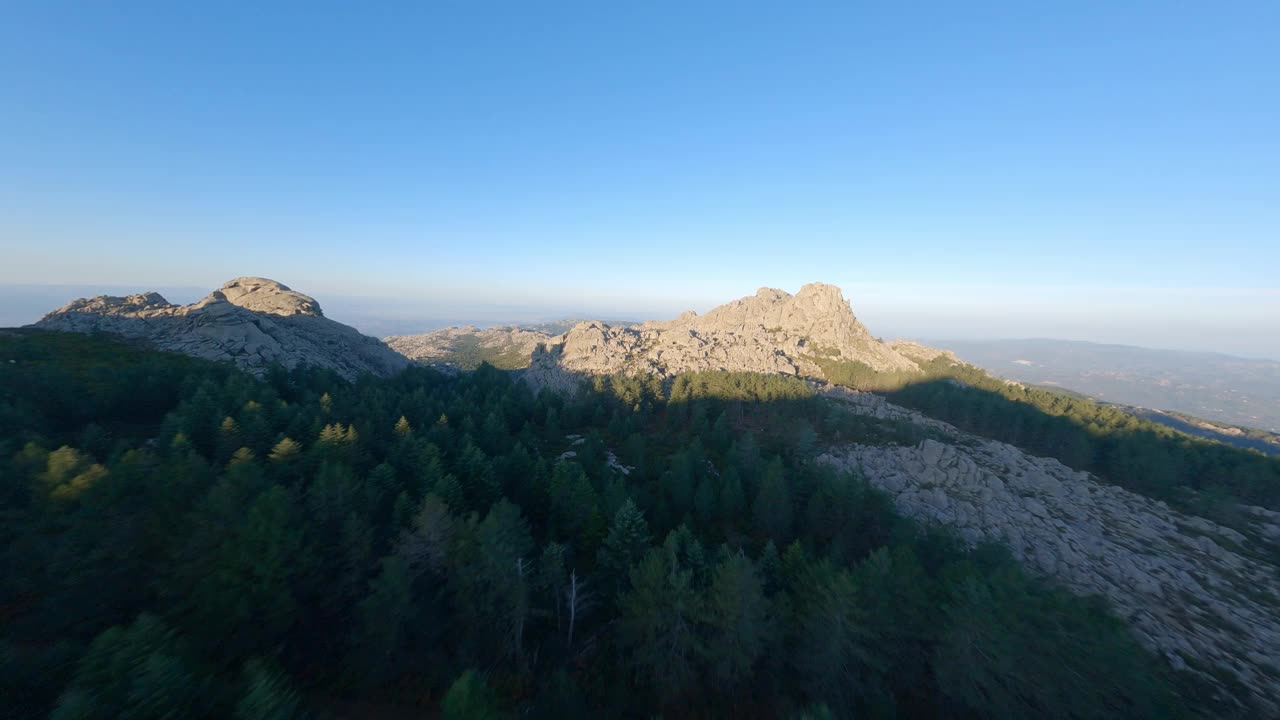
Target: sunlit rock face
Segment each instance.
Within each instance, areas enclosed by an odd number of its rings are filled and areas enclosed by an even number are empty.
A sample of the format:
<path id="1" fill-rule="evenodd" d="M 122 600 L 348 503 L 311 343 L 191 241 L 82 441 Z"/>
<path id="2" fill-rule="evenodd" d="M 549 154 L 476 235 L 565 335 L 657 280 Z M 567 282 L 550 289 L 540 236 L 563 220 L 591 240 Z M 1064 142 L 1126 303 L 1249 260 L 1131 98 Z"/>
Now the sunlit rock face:
<path id="1" fill-rule="evenodd" d="M 104 296 L 76 300 L 42 318 L 33 327 L 49 330 L 89 333 L 103 332 L 146 341 L 158 349 L 179 352 L 205 359 L 231 362 L 252 373 L 259 374 L 275 362 L 289 368 L 305 365 L 331 369 L 350 380 L 366 372 L 386 376 L 410 365 L 408 360 L 376 339 L 362 335 L 353 328 L 324 317 L 318 302 L 277 282 L 262 278 L 247 277 L 234 279 L 193 305 L 174 305 L 155 292 L 120 297 Z"/>
<path id="2" fill-rule="evenodd" d="M 388 346 L 416 362 L 441 368 L 472 369 L 481 360 L 505 369 L 518 369 L 528 367 L 533 353 L 537 346 L 551 340 L 553 336 L 546 333 L 514 326 L 506 326 L 481 329 L 474 326 L 448 328 L 427 333 L 414 335 L 391 336 L 384 339 Z"/>
<path id="3" fill-rule="evenodd" d="M 565 374 L 575 376 L 621 373 L 651 373 L 666 377 L 693 371 L 718 370 L 775 373 L 823 379 L 822 369 L 812 360 L 818 356 L 863 364 L 877 371 L 898 372 L 918 370 L 919 362 L 876 338 L 858 321 L 838 287 L 820 283 L 807 284 L 794 295 L 778 289 L 762 288 L 756 294 L 721 305 L 701 316 L 689 311 L 670 321 L 652 321 L 633 327 L 614 327 L 598 321 L 584 322 L 534 351 L 528 378 L 537 385 L 555 387 L 566 384 Z"/>
<path id="4" fill-rule="evenodd" d="M 219 291 L 228 302 L 256 313 L 284 316 L 300 315 L 323 316 L 320 306 L 313 298 L 293 290 L 275 281 L 263 278 L 251 277 L 241 277 L 225 283 Z"/>

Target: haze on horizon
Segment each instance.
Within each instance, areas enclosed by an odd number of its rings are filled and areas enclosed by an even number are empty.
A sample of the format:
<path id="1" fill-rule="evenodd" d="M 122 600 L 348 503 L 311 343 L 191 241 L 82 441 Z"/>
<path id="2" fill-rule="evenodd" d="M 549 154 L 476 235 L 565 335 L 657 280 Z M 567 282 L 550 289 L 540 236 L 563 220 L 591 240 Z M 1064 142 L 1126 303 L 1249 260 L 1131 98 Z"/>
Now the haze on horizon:
<path id="1" fill-rule="evenodd" d="M 839 4 L 801 10 L 750 4 L 557 5 L 327 7 L 279 4 L 261 10 L 140 3 L 108 6 L 26 2 L 9 7 L 0 39 L 0 299 L 58 291 L 49 287 L 210 290 L 241 274 L 271 277 L 316 297 L 335 317 L 507 322 L 579 314 L 642 318 L 705 309 L 768 285 L 793 291 L 813 280 L 841 285 L 859 316 L 878 334 L 937 338 L 1046 336 L 1280 358 L 1280 157 L 1276 3 L 1077 3 L 1052 9 L 1011 3 L 860 8 Z M 15 303 L 0 324 L 35 320 Z"/>

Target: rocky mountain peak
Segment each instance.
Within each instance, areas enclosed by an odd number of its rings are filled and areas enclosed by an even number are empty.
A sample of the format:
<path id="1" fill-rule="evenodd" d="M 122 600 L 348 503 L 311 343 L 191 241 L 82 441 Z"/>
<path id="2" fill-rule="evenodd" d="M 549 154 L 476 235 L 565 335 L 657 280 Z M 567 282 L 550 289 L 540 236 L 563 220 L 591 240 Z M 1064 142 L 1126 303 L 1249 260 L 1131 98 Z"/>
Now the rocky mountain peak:
<path id="1" fill-rule="evenodd" d="M 819 363 L 829 360 L 860 363 L 878 371 L 918 371 L 916 360 L 873 337 L 857 319 L 838 286 L 811 282 L 794 295 L 777 288 L 760 288 L 756 293 L 721 305 L 700 316 L 690 311 L 668 321 L 650 321 L 635 327 L 611 327 L 602 323 L 582 323 L 533 353 L 529 378 L 533 383 L 549 386 L 568 386 L 569 376 L 641 372 L 669 376 L 689 371 L 718 370 L 776 373 L 818 378 L 825 377 Z"/>
<path id="2" fill-rule="evenodd" d="M 221 295 L 226 301 L 254 312 L 282 316 L 301 315 L 324 316 L 319 304 L 314 298 L 295 291 L 279 282 L 270 279 L 258 277 L 240 277 L 227 282 L 215 293 Z"/>
<path id="3" fill-rule="evenodd" d="M 56 315 L 70 313 L 88 313 L 104 315 L 124 315 L 162 311 L 173 306 L 162 296 L 154 291 L 123 296 L 99 296 L 74 300 L 60 308 L 47 314 L 46 318 Z"/>
<path id="4" fill-rule="evenodd" d="M 747 332 L 761 327 L 774 334 L 797 338 L 810 346 L 810 352 L 852 349 L 857 345 L 863 349 L 870 347 L 871 335 L 858 321 L 838 286 L 821 283 L 811 283 L 803 286 L 795 296 L 780 289 L 762 288 L 753 296 L 745 297 L 708 311 L 699 324 L 705 330 Z M 912 369 L 914 364 L 890 352 L 875 352 L 876 357 L 870 365 L 885 364 L 887 369 Z"/>
<path id="5" fill-rule="evenodd" d="M 148 307 L 153 306 L 167 306 L 171 304 L 160 294 L 156 292 L 148 292 L 144 293 L 127 296 L 126 301 L 135 305 Z"/>
<path id="6" fill-rule="evenodd" d="M 421 363 L 469 368 L 484 358 L 508 368 L 529 368 L 525 379 L 538 387 L 573 388 L 582 376 L 619 373 L 645 373 L 668 377 L 685 372 L 715 370 L 785 374 L 827 380 L 824 369 L 831 363 L 857 363 L 879 372 L 912 372 L 940 356 L 955 357 L 914 343 L 890 344 L 876 339 L 857 319 L 839 287 L 824 283 L 809 283 L 794 295 L 781 289 L 765 287 L 699 315 L 691 309 L 670 320 L 652 320 L 636 325 L 614 325 L 596 320 L 577 322 L 560 336 L 524 328 L 452 328 L 425 334 L 385 338 L 390 347 Z"/>
<path id="7" fill-rule="evenodd" d="M 803 285 L 796 294 L 797 297 L 802 296 L 821 296 L 833 298 L 836 301 L 843 302 L 843 297 L 841 289 L 837 286 L 820 282 L 814 282 Z"/>
<path id="8" fill-rule="evenodd" d="M 408 366 L 408 360 L 374 338 L 364 336 L 355 329 L 325 318 L 316 300 L 273 280 L 246 276 L 228 282 L 199 301 L 190 305 L 173 305 L 154 291 L 121 297 L 105 296 L 77 300 L 45 316 L 33 327 L 64 332 L 108 333 L 147 341 L 155 347 L 207 359 L 232 362 L 253 373 L 263 373 L 273 362 L 291 368 L 304 364 L 331 369 L 350 379 L 367 372 L 386 376 Z"/>
<path id="9" fill-rule="evenodd" d="M 848 362 L 881 372 L 913 372 L 940 357 L 959 362 L 951 354 L 911 343 L 885 343 L 876 338 L 859 322 L 838 285 L 810 282 L 793 294 L 781 289 L 765 287 L 699 315 L 691 309 L 670 320 L 652 320 L 639 324 L 612 324 L 595 320 L 577 322 L 560 336 L 526 328 L 451 328 L 430 333 L 385 338 L 389 346 L 418 362 L 449 367 L 473 367 L 484 359 L 505 368 L 529 368 L 524 377 L 536 387 L 571 389 L 584 376 L 619 373 L 644 373 L 667 377 L 686 372 L 718 370 L 783 374 L 827 380 L 826 369 Z"/>

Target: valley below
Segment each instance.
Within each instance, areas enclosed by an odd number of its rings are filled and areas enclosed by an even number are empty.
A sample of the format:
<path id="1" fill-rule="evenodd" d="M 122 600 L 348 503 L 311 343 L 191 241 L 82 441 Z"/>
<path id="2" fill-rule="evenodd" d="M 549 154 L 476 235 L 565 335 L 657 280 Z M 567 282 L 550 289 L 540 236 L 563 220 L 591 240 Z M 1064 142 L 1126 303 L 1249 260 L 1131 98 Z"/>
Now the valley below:
<path id="1" fill-rule="evenodd" d="M 1222 354 L 1166 350 L 1059 340 L 1037 339 L 1032 340 L 934 341 L 970 362 L 1009 379 L 1079 392 L 1101 401 L 1147 409 L 1177 412 L 1226 425 L 1254 428 L 1272 433 L 1280 432 L 1280 361 L 1234 357 Z"/>

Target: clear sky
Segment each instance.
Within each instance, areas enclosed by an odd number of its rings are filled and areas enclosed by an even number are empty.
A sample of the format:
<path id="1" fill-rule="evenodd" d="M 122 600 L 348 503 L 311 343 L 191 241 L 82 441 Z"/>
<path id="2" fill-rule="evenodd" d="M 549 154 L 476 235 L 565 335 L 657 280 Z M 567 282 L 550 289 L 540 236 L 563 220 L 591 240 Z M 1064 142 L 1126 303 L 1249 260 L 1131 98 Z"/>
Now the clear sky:
<path id="1" fill-rule="evenodd" d="M 267 275 L 316 296 L 393 298 L 450 318 L 449 305 L 569 309 L 631 316 L 707 307 L 768 285 L 792 290 L 813 279 L 838 284 L 874 331 L 929 336 L 1056 336 L 1280 356 L 1280 2 L 615 3 L 611 2 L 153 3 L 5 2 L 0 23 L 0 283 L 212 288 L 237 275 Z"/>

